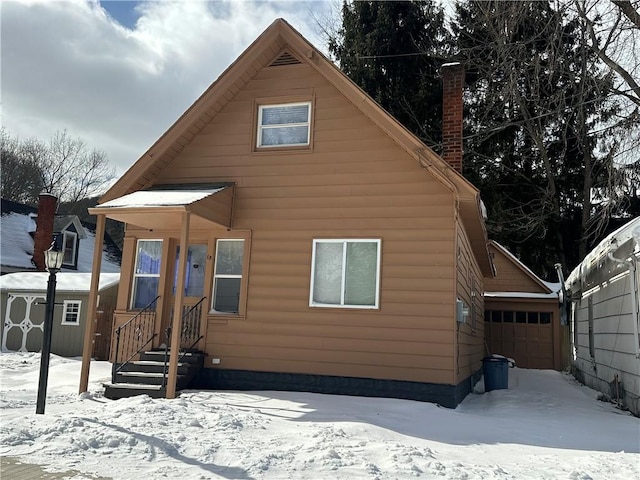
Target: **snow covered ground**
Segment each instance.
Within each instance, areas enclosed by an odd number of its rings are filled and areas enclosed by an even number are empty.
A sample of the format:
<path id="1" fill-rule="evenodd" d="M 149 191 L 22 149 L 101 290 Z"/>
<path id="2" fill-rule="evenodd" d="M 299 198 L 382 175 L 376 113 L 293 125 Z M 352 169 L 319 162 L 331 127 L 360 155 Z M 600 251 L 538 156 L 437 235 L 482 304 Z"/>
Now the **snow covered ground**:
<path id="1" fill-rule="evenodd" d="M 19 457 L 24 461 L 46 465 L 49 471 L 73 470 L 118 479 L 359 479 L 430 478 L 453 479 L 640 479 L 640 420 L 596 399 L 598 393 L 555 371 L 510 369 L 510 388 L 482 394 L 482 382 L 455 411 L 415 401 L 325 395 L 294 392 L 243 392 L 187 391 L 175 400 L 154 399 L 144 396 L 114 401 L 103 398 L 101 382 L 109 379 L 110 363 L 92 362 L 89 394 L 78 395 L 80 360 L 52 356 L 45 416 L 35 414 L 39 364 L 38 353 L 0 353 L 0 455 Z"/>

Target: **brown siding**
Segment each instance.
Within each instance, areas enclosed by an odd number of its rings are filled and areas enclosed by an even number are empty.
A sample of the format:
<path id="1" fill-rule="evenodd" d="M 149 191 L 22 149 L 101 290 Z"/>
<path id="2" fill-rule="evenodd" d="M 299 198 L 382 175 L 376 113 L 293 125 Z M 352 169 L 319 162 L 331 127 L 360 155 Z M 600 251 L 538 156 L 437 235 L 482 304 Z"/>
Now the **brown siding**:
<path id="1" fill-rule="evenodd" d="M 209 315 L 206 345 L 207 354 L 220 359 L 220 368 L 355 376 L 453 384 L 456 379 L 453 356 L 454 322 L 455 249 L 454 198 L 447 190 L 308 65 L 264 68 L 214 117 L 161 173 L 155 183 L 177 183 L 230 181 L 236 183 L 232 228 L 252 231 L 246 315 L 240 318 Z M 376 310 L 309 308 L 312 238 L 381 238 L 382 254 L 380 308 Z M 308 149 L 252 152 L 257 99 L 283 96 L 280 101 L 303 95 L 313 101 L 313 145 Z M 156 229 L 154 235 L 170 234 Z"/>
<path id="2" fill-rule="evenodd" d="M 485 278 L 485 289 L 489 292 L 520 292 L 543 293 L 549 293 L 545 289 L 528 275 L 514 263 L 513 259 L 508 258 L 505 254 L 490 244 L 489 251 L 494 255 L 493 259 L 496 270 L 496 276 L 493 278 Z"/>
<path id="3" fill-rule="evenodd" d="M 561 370 L 564 364 L 562 341 L 566 334 L 565 327 L 561 327 L 559 319 L 560 314 L 557 299 L 518 299 L 493 298 L 485 300 L 485 308 L 491 312 L 530 312 L 534 313 L 543 312 L 550 315 L 550 323 L 544 323 L 518 322 L 514 319 L 508 322 L 491 321 L 487 319 L 486 342 L 492 353 L 500 354 L 514 359 L 518 367 L 526 368 L 549 369 Z"/>
<path id="4" fill-rule="evenodd" d="M 457 382 L 462 381 L 481 368 L 484 351 L 484 300 L 483 296 L 484 290 L 482 277 L 478 263 L 473 255 L 469 241 L 462 224 L 458 221 L 457 234 L 457 295 L 469 309 L 469 315 L 464 324 L 457 324 L 457 339 L 456 366 Z"/>

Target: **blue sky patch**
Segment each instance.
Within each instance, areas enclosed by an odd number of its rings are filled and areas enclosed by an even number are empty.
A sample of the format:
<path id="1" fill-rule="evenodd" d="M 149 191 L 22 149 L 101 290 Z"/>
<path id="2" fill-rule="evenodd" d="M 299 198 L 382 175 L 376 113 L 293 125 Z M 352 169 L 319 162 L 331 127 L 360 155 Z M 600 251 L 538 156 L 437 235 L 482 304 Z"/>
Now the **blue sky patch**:
<path id="1" fill-rule="evenodd" d="M 140 15 L 135 7 L 141 2 L 126 0 L 100 0 L 100 5 L 108 12 L 111 17 L 125 27 L 133 30 Z"/>

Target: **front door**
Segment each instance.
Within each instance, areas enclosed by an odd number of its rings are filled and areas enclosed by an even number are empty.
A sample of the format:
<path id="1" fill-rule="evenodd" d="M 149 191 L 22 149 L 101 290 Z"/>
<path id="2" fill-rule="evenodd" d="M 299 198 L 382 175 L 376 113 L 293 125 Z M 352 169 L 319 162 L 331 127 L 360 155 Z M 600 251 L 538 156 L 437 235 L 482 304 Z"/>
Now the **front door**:
<path id="1" fill-rule="evenodd" d="M 194 244 L 188 246 L 188 253 L 185 277 L 185 284 L 183 292 L 183 311 L 181 316 L 186 314 L 206 295 L 205 290 L 206 259 L 207 255 L 207 245 L 201 244 Z M 173 281 L 169 308 L 170 314 L 166 316 L 166 321 L 162 329 L 163 337 L 166 328 L 171 325 L 173 314 L 173 310 L 178 280 L 178 268 L 181 254 L 179 245 L 176 250 L 173 273 Z M 192 323 L 197 322 L 200 314 L 203 308 L 207 308 L 207 301 L 203 300 L 198 307 L 189 313 L 185 319 Z"/>

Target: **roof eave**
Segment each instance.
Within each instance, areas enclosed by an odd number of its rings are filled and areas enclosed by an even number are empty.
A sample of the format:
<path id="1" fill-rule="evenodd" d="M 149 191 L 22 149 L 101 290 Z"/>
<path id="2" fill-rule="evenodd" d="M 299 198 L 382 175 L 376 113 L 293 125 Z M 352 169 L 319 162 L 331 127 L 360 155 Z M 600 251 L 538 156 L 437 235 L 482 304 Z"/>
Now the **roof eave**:
<path id="1" fill-rule="evenodd" d="M 268 45 L 268 41 L 278 36 L 283 24 L 289 25 L 283 19 L 277 19 L 242 52 L 239 57 L 224 70 L 218 77 L 185 111 L 139 159 L 125 172 L 115 184 L 111 186 L 99 200 L 100 204 L 127 194 L 134 190 L 132 186 L 137 183 L 142 187 L 149 184 L 149 179 L 140 180 L 144 173 L 153 165 L 156 160 L 172 146 L 180 132 L 186 131 L 189 127 L 203 115 L 208 108 L 210 102 L 223 95 L 239 76 L 245 72 L 245 67 L 261 55 Z M 261 43 L 265 46 L 260 48 Z"/>

